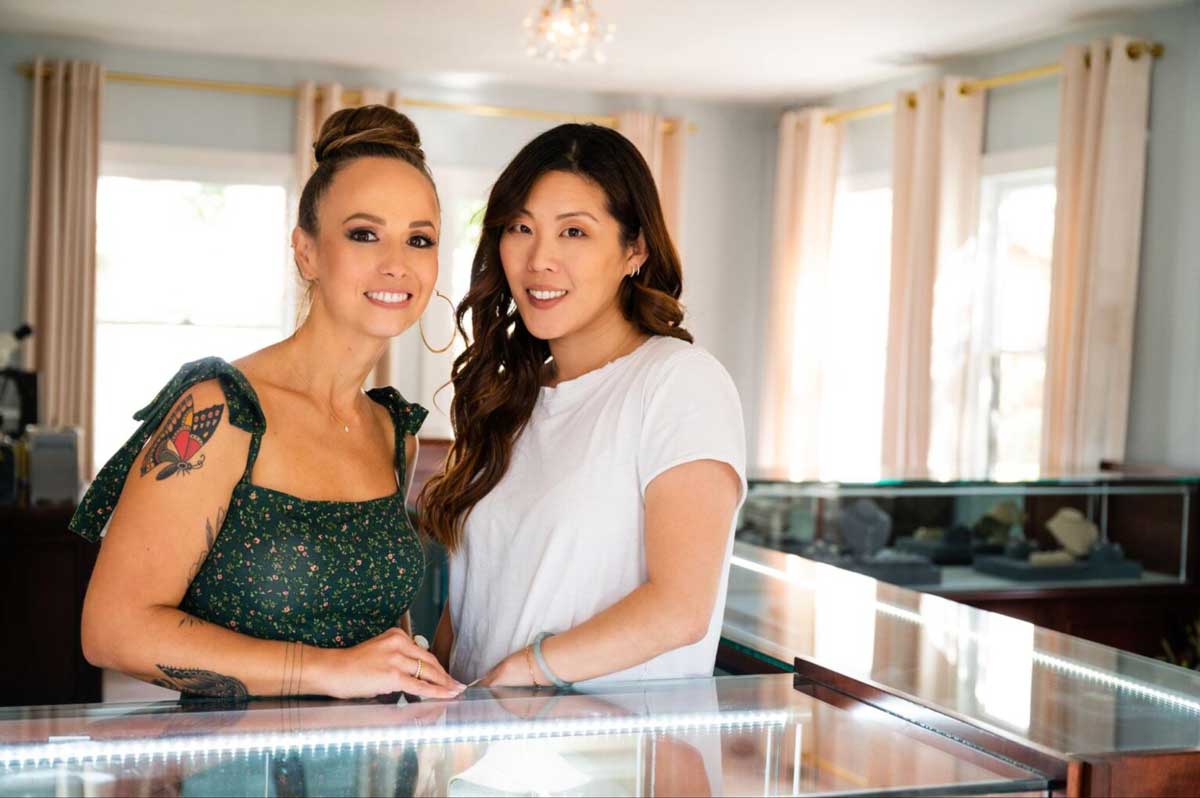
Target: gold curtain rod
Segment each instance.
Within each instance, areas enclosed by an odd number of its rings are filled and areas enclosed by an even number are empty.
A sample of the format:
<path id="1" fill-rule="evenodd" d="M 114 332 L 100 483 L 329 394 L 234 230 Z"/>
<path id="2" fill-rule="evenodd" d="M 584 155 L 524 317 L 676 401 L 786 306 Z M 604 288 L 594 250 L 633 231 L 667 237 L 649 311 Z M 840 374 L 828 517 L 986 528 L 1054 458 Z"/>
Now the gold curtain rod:
<path id="1" fill-rule="evenodd" d="M 589 123 L 615 128 L 619 122 L 616 115 L 581 114 L 499 106 L 450 102 L 401 97 L 396 104 L 408 107 L 467 113 L 472 115 L 499 118 L 533 119 L 539 121 Z M 297 98 L 299 90 L 291 87 L 240 82 L 168 77 L 117 71 L 106 71 L 104 80 L 114 83 L 165 88 L 198 90 L 274 97 Z M 361 105 L 363 94 L 362 90 L 343 90 L 342 103 L 348 106 Z M 18 66 L 18 72 L 29 78 L 34 77 L 31 63 Z M 674 132 L 674 122 L 664 122 L 663 126 L 666 133 Z M 687 133 L 694 133 L 699 129 L 695 123 L 688 123 Z"/>
<path id="2" fill-rule="evenodd" d="M 959 89 L 960 93 L 967 94 L 1054 76 L 1062 71 L 1062 64 L 1054 63 L 976 80 L 965 81 Z M 894 102 L 887 101 L 831 113 L 823 118 L 826 123 L 839 123 L 891 113 L 895 110 Z M 1155 42 L 1132 42 L 1125 47 L 1129 57 L 1135 60 L 1147 53 L 1155 58 L 1161 57 L 1166 50 L 1163 44 Z M 905 97 L 910 108 L 917 106 L 914 92 L 908 92 Z"/>

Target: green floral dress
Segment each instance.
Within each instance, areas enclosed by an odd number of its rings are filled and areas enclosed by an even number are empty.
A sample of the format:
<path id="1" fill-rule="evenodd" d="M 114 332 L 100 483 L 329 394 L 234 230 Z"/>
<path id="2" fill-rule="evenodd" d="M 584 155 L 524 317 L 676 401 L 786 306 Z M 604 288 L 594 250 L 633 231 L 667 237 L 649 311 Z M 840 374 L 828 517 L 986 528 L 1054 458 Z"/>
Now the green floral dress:
<path id="1" fill-rule="evenodd" d="M 200 618 L 261 639 L 297 641 L 320 647 L 347 647 L 366 641 L 395 625 L 411 603 L 424 572 L 424 552 L 406 513 L 404 491 L 365 502 L 313 501 L 252 484 L 251 475 L 267 423 L 253 387 L 237 368 L 216 357 L 185 364 L 150 404 L 133 416 L 142 426 L 99 472 L 70 523 L 70 529 L 90 540 L 98 542 L 116 505 L 127 476 L 141 450 L 185 391 L 199 381 L 218 379 L 224 391 L 229 423 L 252 434 L 246 470 L 229 498 L 227 513 L 206 559 L 187 590 L 179 609 Z M 393 387 L 368 390 L 368 397 L 389 410 L 395 430 L 396 469 L 400 487 L 406 484 L 405 435 L 417 433 L 428 411 L 405 401 Z"/>

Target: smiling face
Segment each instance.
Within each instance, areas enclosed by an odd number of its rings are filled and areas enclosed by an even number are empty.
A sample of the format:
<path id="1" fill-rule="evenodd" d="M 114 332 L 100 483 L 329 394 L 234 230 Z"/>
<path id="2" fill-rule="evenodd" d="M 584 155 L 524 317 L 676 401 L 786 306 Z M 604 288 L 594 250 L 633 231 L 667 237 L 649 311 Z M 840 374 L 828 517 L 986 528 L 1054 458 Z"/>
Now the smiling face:
<path id="1" fill-rule="evenodd" d="M 552 170 L 536 181 L 522 210 L 508 224 L 499 241 L 500 257 L 508 284 L 526 329 L 539 340 L 556 341 L 603 326 L 621 315 L 617 296 L 623 279 L 640 267 L 647 257 L 642 238 L 626 244 L 619 222 L 609 213 L 606 195 L 601 187 L 577 174 Z"/>
<path id="2" fill-rule="evenodd" d="M 338 325 L 377 338 L 393 338 L 418 321 L 434 289 L 438 273 L 437 244 L 440 228 L 440 214 L 434 189 L 425 175 L 403 160 L 384 157 L 361 157 L 343 166 L 319 201 L 317 234 L 311 235 L 298 227 L 293 233 L 297 262 L 303 276 L 316 284 L 312 313 L 327 316 Z"/>

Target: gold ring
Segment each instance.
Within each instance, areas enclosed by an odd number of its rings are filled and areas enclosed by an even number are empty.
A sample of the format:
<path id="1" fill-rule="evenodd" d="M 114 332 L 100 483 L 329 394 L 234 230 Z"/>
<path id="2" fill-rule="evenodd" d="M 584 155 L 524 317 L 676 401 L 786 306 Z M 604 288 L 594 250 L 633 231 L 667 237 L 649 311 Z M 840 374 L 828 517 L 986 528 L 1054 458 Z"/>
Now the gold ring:
<path id="1" fill-rule="evenodd" d="M 417 661 L 416 668 L 413 674 L 413 678 L 419 680 L 421 673 L 423 664 L 422 660 L 418 659 Z"/>

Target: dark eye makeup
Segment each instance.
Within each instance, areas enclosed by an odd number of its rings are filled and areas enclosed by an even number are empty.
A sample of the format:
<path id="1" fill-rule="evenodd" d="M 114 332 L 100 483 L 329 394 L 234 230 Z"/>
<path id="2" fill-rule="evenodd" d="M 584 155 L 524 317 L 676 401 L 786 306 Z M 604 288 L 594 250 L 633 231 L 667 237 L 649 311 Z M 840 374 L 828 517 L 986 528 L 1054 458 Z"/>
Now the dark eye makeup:
<path id="1" fill-rule="evenodd" d="M 375 243 L 379 241 L 379 237 L 375 231 L 369 228 L 354 228 L 346 233 L 349 239 L 358 243 Z M 409 246 L 421 249 L 428 248 L 436 245 L 436 240 L 427 234 L 420 233 L 409 236 L 405 241 Z"/>

